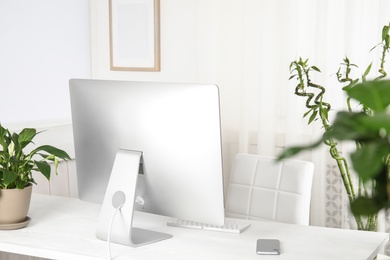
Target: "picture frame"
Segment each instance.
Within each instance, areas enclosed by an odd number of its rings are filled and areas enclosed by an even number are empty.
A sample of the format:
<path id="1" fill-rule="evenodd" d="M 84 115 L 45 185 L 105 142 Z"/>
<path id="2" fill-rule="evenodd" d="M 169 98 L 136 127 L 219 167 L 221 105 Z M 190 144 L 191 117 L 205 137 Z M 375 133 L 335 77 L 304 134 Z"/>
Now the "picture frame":
<path id="1" fill-rule="evenodd" d="M 110 42 L 110 69 L 114 71 L 160 71 L 160 0 L 109 0 L 109 20 Z"/>

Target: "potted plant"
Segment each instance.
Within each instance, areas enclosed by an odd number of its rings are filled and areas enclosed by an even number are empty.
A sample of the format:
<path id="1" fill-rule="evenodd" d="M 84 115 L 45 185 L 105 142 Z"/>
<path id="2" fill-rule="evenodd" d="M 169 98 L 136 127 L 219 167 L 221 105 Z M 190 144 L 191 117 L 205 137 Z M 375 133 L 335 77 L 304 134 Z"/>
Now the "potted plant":
<path id="1" fill-rule="evenodd" d="M 32 175 L 33 171 L 40 172 L 50 181 L 51 167 L 49 162 L 53 162 L 56 172 L 58 168 L 59 160 L 66 160 L 71 158 L 65 151 L 49 145 L 42 145 L 30 151 L 26 151 L 28 145 L 33 144 L 33 140 L 39 132 L 32 128 L 24 128 L 20 133 L 12 133 L 0 124 L 0 217 L 0 229 L 10 229 L 23 227 L 28 224 L 29 220 L 27 216 L 29 207 L 32 189 L 32 185 L 36 184 Z"/>
<path id="2" fill-rule="evenodd" d="M 389 176 L 390 136 L 390 80 L 385 80 L 381 81 L 368 81 L 355 85 L 353 88 L 347 89 L 348 96 L 358 101 L 372 109 L 372 114 L 367 114 L 363 112 L 358 112 L 342 111 L 338 112 L 330 130 L 325 133 L 321 139 L 311 144 L 304 146 L 289 147 L 284 152 L 279 155 L 278 160 L 292 156 L 304 150 L 312 149 L 323 143 L 330 139 L 341 141 L 353 141 L 358 143 L 355 150 L 350 154 L 351 161 L 353 168 L 361 180 L 363 184 L 372 183 L 376 183 L 372 193 L 360 193 L 355 195 L 354 199 L 351 203 L 352 212 L 357 216 L 369 216 L 378 213 L 379 210 L 390 207 L 390 180 Z"/>
<path id="3" fill-rule="evenodd" d="M 336 161 L 356 222 L 357 228 L 361 230 L 377 230 L 377 224 L 378 210 L 388 206 L 388 202 L 383 199 L 387 197 L 387 174 L 389 162 L 390 146 L 388 142 L 390 135 L 387 126 L 389 119 L 386 109 L 390 102 L 390 81 L 381 81 L 387 74 L 384 67 L 386 54 L 390 51 L 390 24 L 382 27 L 382 40 L 377 46 L 382 46 L 382 52 L 379 69 L 379 74 L 371 81 L 366 81 L 371 70 L 372 62 L 367 68 L 360 78 L 352 78 L 351 72 L 358 67 L 346 57 L 336 75 L 339 82 L 343 84 L 343 89 L 347 94 L 347 111 L 339 112 L 336 117 L 335 121 L 331 124 L 328 119 L 328 114 L 331 109 L 331 104 L 324 97 L 326 88 L 312 81 L 310 74 L 321 71 L 318 67 L 309 65 L 307 60 L 300 59 L 291 63 L 290 68 L 292 75 L 290 79 L 296 78 L 298 83 L 295 89 L 295 94 L 306 98 L 306 106 L 309 110 L 303 115 L 309 117 L 309 124 L 316 120 L 320 121 L 324 134 L 321 140 L 307 146 L 299 146 L 286 149 L 278 158 L 282 159 L 288 157 L 307 149 L 311 149 L 323 143 L 328 146 L 331 157 Z M 345 157 L 342 156 L 338 149 L 338 141 L 347 141 L 354 141 L 356 150 L 351 155 L 351 162 L 353 167 L 359 178 L 358 187 L 356 190 L 351 170 Z M 352 99 L 361 105 L 360 111 L 353 111 L 351 104 Z"/>

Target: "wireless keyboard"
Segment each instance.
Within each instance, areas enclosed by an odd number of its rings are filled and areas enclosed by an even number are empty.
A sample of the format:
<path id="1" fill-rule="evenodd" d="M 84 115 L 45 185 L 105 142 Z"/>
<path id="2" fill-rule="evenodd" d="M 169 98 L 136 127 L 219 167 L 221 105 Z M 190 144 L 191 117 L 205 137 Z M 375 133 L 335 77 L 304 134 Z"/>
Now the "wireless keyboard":
<path id="1" fill-rule="evenodd" d="M 244 222 L 236 221 L 232 221 L 226 220 L 224 225 L 222 226 L 213 225 L 202 223 L 191 221 L 180 219 L 177 220 L 172 222 L 168 222 L 167 224 L 168 226 L 179 227 L 198 229 L 208 230 L 213 231 L 217 231 L 231 233 L 241 233 L 252 225 Z"/>

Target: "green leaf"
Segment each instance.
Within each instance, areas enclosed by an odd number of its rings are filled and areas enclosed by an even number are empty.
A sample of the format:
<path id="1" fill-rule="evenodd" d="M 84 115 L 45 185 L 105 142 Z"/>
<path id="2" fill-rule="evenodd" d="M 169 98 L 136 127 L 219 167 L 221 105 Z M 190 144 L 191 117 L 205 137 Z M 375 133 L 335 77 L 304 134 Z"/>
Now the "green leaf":
<path id="1" fill-rule="evenodd" d="M 327 122 L 328 120 L 328 111 L 325 107 L 321 106 L 320 108 L 321 118 L 326 119 Z"/>
<path id="2" fill-rule="evenodd" d="M 359 79 L 354 79 L 356 80 L 352 81 L 351 85 L 354 85 L 358 83 L 359 81 Z"/>
<path id="3" fill-rule="evenodd" d="M 10 134 L 8 130 L 9 129 L 6 129 L 0 125 L 0 143 L 3 148 L 3 151 L 7 151 L 7 150 L 9 143 L 8 141 L 7 143 L 7 136 L 10 136 Z"/>
<path id="4" fill-rule="evenodd" d="M 298 146 L 294 146 L 287 148 L 279 155 L 278 156 L 276 160 L 279 161 L 293 156 L 303 151 L 308 150 L 315 148 L 321 144 L 322 144 L 322 139 L 320 139 L 315 142 L 308 145 Z"/>
<path id="5" fill-rule="evenodd" d="M 387 26 L 385 25 L 382 30 L 382 41 L 386 41 L 385 42 L 386 47 L 389 47 L 390 43 L 390 36 L 389 34 L 390 26 Z"/>
<path id="6" fill-rule="evenodd" d="M 354 80 L 348 85 L 342 88 L 342 90 L 346 91 L 351 88 L 355 86 L 353 85 L 356 85 L 359 81 L 359 79 L 356 79 Z"/>
<path id="7" fill-rule="evenodd" d="M 353 140 L 357 141 L 373 139 L 380 139 L 382 135 L 390 133 L 390 116 L 385 113 L 378 113 L 371 116 L 361 112 L 339 112 L 334 120 L 332 129 L 326 133 L 326 138 L 334 138 L 340 140 Z"/>
<path id="8" fill-rule="evenodd" d="M 311 66 L 311 70 L 312 69 L 318 72 L 321 72 L 319 68 L 315 66 Z"/>
<path id="9" fill-rule="evenodd" d="M 334 120 L 332 129 L 325 134 L 324 139 L 334 138 L 340 140 L 359 140 L 363 139 L 376 137 L 378 133 L 375 131 L 370 130 L 368 123 L 364 123 L 364 119 L 368 118 L 368 115 L 362 113 L 350 112 L 346 112 L 342 111 L 342 112 L 337 113 L 335 120 Z"/>
<path id="10" fill-rule="evenodd" d="M 36 129 L 29 128 L 25 128 L 20 132 L 18 136 L 18 140 L 17 140 L 20 146 L 20 149 L 22 149 L 28 145 L 33 139 L 37 134 Z"/>
<path id="11" fill-rule="evenodd" d="M 380 81 L 369 81 L 358 84 L 351 88 L 347 90 L 348 95 L 352 98 L 356 99 L 365 106 L 371 108 L 373 111 L 378 112 L 385 111 L 388 106 L 389 106 L 390 102 L 390 80 L 382 80 Z"/>
<path id="12" fill-rule="evenodd" d="M 310 109 L 306 112 L 304 113 L 303 118 L 304 118 L 309 114 L 312 112 L 313 108 Z"/>
<path id="13" fill-rule="evenodd" d="M 309 119 L 308 124 L 312 123 L 316 118 L 318 113 L 318 111 L 317 110 L 313 110 L 313 112 Z"/>
<path id="14" fill-rule="evenodd" d="M 353 167 L 360 177 L 364 182 L 374 178 L 380 174 L 384 166 L 384 161 L 388 154 L 390 154 L 390 148 L 389 144 L 377 142 L 370 142 L 368 143 L 364 143 L 361 148 L 357 149 L 355 152 L 351 153 L 351 159 Z"/>
<path id="15" fill-rule="evenodd" d="M 385 112 L 382 113 L 377 113 L 371 116 L 362 116 L 360 122 L 365 128 L 367 132 L 369 131 L 373 133 L 380 134 L 381 131 L 385 130 L 387 135 L 389 135 L 390 133 L 390 116 Z"/>
<path id="16" fill-rule="evenodd" d="M 372 61 L 366 69 L 363 75 L 363 78 L 367 78 L 366 77 L 369 73 L 371 69 L 372 65 Z"/>
<path id="17" fill-rule="evenodd" d="M 18 176 L 17 174 L 11 171 L 4 169 L 3 170 L 3 177 L 5 186 L 7 186 L 16 180 Z"/>
<path id="18" fill-rule="evenodd" d="M 48 179 L 46 180 L 50 180 L 51 167 L 50 166 L 46 161 L 34 161 L 34 162 L 37 167 L 39 171 L 40 172 Z"/>
<path id="19" fill-rule="evenodd" d="M 295 62 L 291 62 L 289 67 L 289 71 L 292 72 L 292 68 L 295 64 Z"/>
<path id="20" fill-rule="evenodd" d="M 40 146 L 32 151 L 30 154 L 31 155 L 35 154 L 42 151 L 46 152 L 51 155 L 53 155 L 61 159 L 69 160 L 71 159 L 69 155 L 63 150 L 57 148 L 49 145 L 42 145 L 44 146 Z"/>
<path id="21" fill-rule="evenodd" d="M 385 38 L 387 37 L 389 31 L 389 27 L 385 25 L 382 29 L 382 41 L 386 39 Z"/>
<path id="22" fill-rule="evenodd" d="M 378 203 L 374 198 L 360 197 L 355 200 L 355 201 L 351 203 L 351 209 L 354 215 L 358 215 L 365 216 L 372 215 L 376 213 L 381 210 L 384 205 Z"/>

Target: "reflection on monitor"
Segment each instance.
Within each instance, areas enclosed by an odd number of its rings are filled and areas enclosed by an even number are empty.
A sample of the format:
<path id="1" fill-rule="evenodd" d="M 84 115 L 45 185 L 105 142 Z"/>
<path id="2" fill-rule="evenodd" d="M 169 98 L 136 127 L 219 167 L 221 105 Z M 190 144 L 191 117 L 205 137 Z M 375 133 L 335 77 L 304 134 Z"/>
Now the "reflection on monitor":
<path id="1" fill-rule="evenodd" d="M 79 192 L 80 199 L 93 202 L 103 203 L 99 224 L 97 236 L 106 240 L 108 236 L 108 220 L 120 203 L 124 205 L 116 219 L 122 219 L 112 223 L 113 242 L 135 246 L 150 243 L 149 233 L 139 230 L 132 226 L 133 209 L 179 218 L 218 225 L 222 225 L 224 221 L 222 159 L 219 101 L 218 87 L 213 85 L 99 80 L 74 79 L 70 81 L 70 92 Z M 168 237 L 154 239 L 160 240 Z"/>

